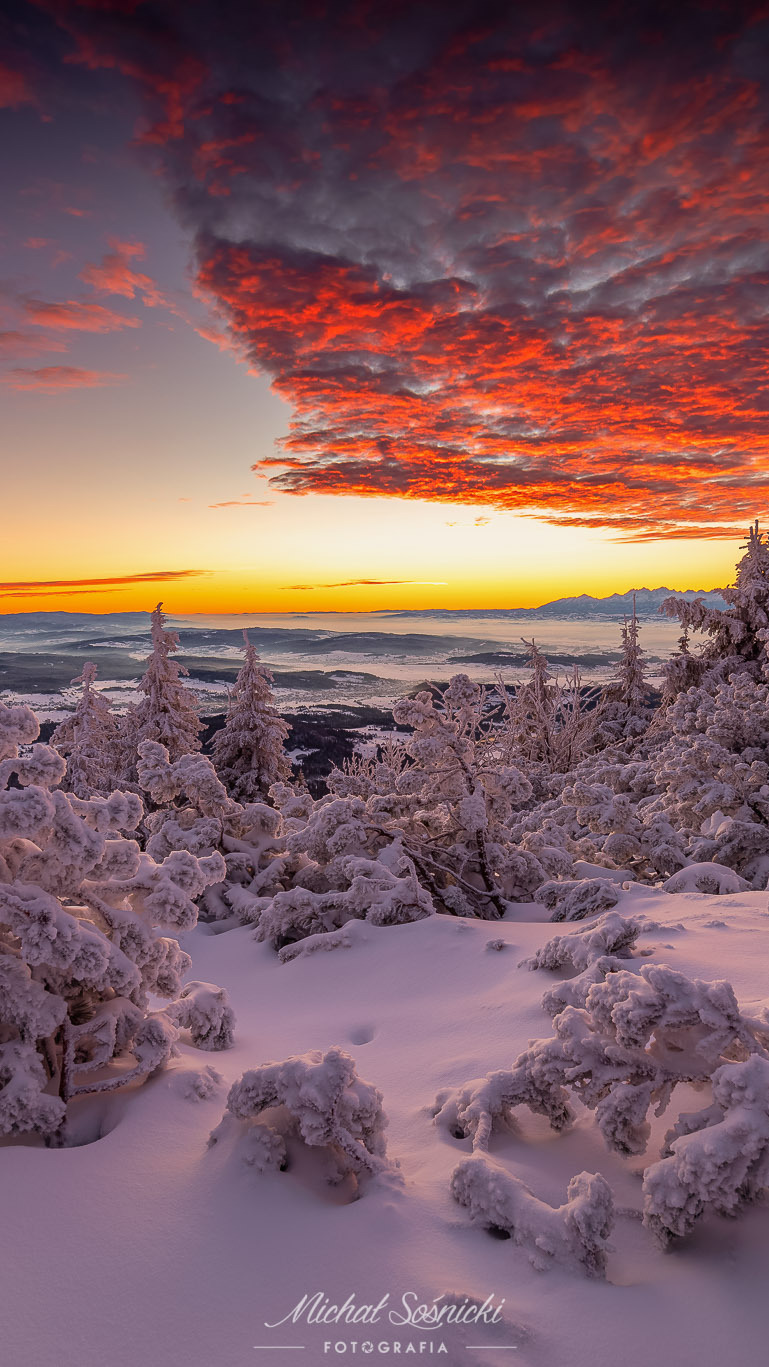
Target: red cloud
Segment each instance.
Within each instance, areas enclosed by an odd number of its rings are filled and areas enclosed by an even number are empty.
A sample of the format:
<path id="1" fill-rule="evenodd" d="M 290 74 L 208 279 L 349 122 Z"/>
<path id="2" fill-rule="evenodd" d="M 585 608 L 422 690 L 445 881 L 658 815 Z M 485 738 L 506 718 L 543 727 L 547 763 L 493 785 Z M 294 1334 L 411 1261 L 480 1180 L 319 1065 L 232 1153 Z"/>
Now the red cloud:
<path id="1" fill-rule="evenodd" d="M 17 108 L 22 105 L 35 102 L 35 98 L 23 73 L 10 67 L 4 63 L 0 63 L 0 108 Z"/>
<path id="2" fill-rule="evenodd" d="M 83 388 L 98 388 L 124 382 L 128 377 L 124 374 L 97 371 L 72 366 L 50 366 L 37 368 L 15 368 L 0 377 L 1 382 L 18 391 L 33 391 L 41 393 L 53 394 Z"/>
<path id="3" fill-rule="evenodd" d="M 200 280 L 239 354 L 272 378 L 277 392 L 294 406 L 295 421 L 279 455 L 259 463 L 278 490 L 445 500 L 606 527 L 622 537 L 676 534 L 705 526 L 718 536 L 768 506 L 769 389 L 765 292 L 769 266 L 766 196 L 769 132 L 762 9 L 720 1 L 651 7 L 520 4 L 479 9 L 475 2 L 344 6 L 304 0 L 292 8 L 238 6 L 216 30 L 208 6 L 87 5 L 55 0 L 56 14 L 77 41 L 77 61 L 122 72 L 139 85 L 147 101 L 144 131 L 185 223 L 197 230 Z M 125 258 L 93 269 L 128 285 L 135 265 Z"/>
<path id="4" fill-rule="evenodd" d="M 103 256 L 100 264 L 88 264 L 80 274 L 80 279 L 102 293 L 122 295 L 127 298 L 134 298 L 138 295 L 147 306 L 153 307 L 165 303 L 164 297 L 151 277 L 135 269 L 132 263 L 135 258 L 142 259 L 146 249 L 142 243 L 111 240 L 112 251 Z"/>
<path id="5" fill-rule="evenodd" d="M 24 301 L 26 316 L 32 324 L 57 330 L 70 330 L 94 333 L 104 333 L 129 327 L 133 328 L 141 326 L 139 319 L 126 317 L 98 304 L 78 301 L 57 302 L 51 303 L 31 299 Z"/>

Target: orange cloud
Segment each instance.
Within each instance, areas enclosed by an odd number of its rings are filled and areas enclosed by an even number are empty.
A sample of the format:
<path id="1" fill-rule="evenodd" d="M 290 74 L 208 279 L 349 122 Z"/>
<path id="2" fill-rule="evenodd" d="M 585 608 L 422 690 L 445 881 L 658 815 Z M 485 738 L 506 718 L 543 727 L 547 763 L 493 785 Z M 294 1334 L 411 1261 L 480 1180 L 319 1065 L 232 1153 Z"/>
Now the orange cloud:
<path id="1" fill-rule="evenodd" d="M 124 587 L 128 588 L 143 584 L 197 577 L 211 573 L 206 570 L 176 570 L 147 572 L 130 575 L 92 579 L 66 579 L 46 581 L 16 581 L 0 582 L 0 594 L 12 597 L 46 596 L 63 592 L 69 593 L 110 592 Z"/>
<path id="2" fill-rule="evenodd" d="M 275 500 L 254 500 L 245 498 L 238 500 L 232 500 L 215 503 L 207 506 L 214 509 L 219 508 L 242 506 L 251 507 L 268 507 L 273 506 Z"/>

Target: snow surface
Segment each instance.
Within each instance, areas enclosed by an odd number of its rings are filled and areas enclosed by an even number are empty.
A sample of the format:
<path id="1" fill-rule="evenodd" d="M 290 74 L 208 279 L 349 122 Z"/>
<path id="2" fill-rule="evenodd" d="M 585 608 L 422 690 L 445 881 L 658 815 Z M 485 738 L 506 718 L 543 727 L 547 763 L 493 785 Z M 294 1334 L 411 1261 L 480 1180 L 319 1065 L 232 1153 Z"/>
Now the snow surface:
<path id="1" fill-rule="evenodd" d="M 530 1040 L 553 1033 L 539 999 L 559 976 L 518 967 L 554 934 L 541 906 L 520 906 L 516 921 L 484 922 L 443 917 L 383 928 L 356 921 L 346 927 L 348 948 L 299 956 L 286 964 L 247 927 L 215 935 L 204 925 L 180 938 L 192 958 L 190 978 L 225 984 L 236 1014 L 235 1047 L 214 1059 L 184 1045 L 176 1063 L 132 1093 L 83 1101 L 74 1128 L 104 1130 L 99 1141 L 58 1151 L 13 1144 L 3 1151 L 2 1361 L 20 1367 L 273 1367 L 362 1360 L 362 1342 L 374 1342 L 368 1360 L 529 1367 L 639 1367 L 676 1361 L 701 1367 L 756 1367 L 767 1360 L 769 1309 L 766 1286 L 769 1205 L 751 1206 L 738 1222 L 707 1216 L 689 1238 L 664 1254 L 640 1223 L 640 1172 L 654 1157 L 675 1113 L 707 1104 L 703 1094 L 686 1088 L 653 1130 L 649 1156 L 624 1160 L 605 1149 L 591 1113 L 582 1110 L 572 1131 L 555 1136 L 544 1119 L 521 1109 L 519 1132 L 492 1139 L 492 1158 L 547 1204 L 561 1206 L 571 1177 L 582 1170 L 601 1173 L 613 1188 L 617 1211 L 605 1283 L 556 1265 L 536 1272 L 525 1249 L 474 1227 L 449 1192 L 450 1174 L 472 1147 L 435 1126 L 429 1113 L 437 1092 L 511 1063 Z M 255 1173 L 225 1144 L 207 1149 L 208 1134 L 221 1121 L 229 1084 L 260 1063 L 337 1045 L 354 1057 L 359 1076 L 383 1092 L 388 1157 L 398 1163 L 401 1181 L 375 1179 L 352 1204 L 327 1183 L 312 1150 L 295 1156 L 287 1172 Z M 646 919 L 638 944 L 648 963 L 666 963 L 697 978 L 731 980 L 742 1009 L 757 1012 L 767 1001 L 765 950 L 769 905 L 766 891 L 713 896 L 632 886 L 620 892 L 617 913 Z M 336 1302 L 377 1303 L 387 1291 L 394 1309 L 410 1291 L 428 1305 L 437 1296 L 505 1299 L 499 1324 L 437 1330 L 387 1324 L 327 1327 L 302 1322 L 266 1329 L 317 1290 Z M 346 1353 L 324 1352 L 325 1341 L 348 1343 Z"/>

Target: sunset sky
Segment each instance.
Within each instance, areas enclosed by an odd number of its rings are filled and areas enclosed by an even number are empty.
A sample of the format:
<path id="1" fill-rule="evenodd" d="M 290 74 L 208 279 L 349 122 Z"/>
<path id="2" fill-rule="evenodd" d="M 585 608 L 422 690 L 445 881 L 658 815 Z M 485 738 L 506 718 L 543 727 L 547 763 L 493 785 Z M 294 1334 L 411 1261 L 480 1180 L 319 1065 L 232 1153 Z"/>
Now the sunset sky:
<path id="1" fill-rule="evenodd" d="M 734 3 L 517 3 L 284 0 L 45 0 L 11 5 L 0 38 L 0 392 L 4 506 L 0 612 L 150 608 L 161 597 L 170 612 L 527 606 L 570 592 L 606 593 L 635 586 L 712 587 L 729 581 L 744 526 L 766 513 L 769 415 L 769 6 Z"/>

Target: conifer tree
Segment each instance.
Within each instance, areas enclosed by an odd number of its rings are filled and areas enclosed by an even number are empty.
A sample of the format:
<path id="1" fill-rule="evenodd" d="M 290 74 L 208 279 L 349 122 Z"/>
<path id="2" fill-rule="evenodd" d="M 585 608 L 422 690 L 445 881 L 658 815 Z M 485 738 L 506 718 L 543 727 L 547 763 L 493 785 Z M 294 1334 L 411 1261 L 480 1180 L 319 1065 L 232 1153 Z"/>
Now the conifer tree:
<path id="1" fill-rule="evenodd" d="M 138 745 L 145 740 L 155 741 L 165 746 L 172 761 L 183 755 L 201 750 L 199 734 L 203 728 L 193 694 L 181 683 L 181 677 L 188 674 L 187 669 L 171 657 L 179 648 L 179 633 L 165 629 L 166 618 L 160 602 L 151 614 L 152 649 L 139 689 L 145 696 L 128 710 L 121 731 L 123 754 L 123 778 L 135 782 Z"/>
<path id="2" fill-rule="evenodd" d="M 646 680 L 646 665 L 643 649 L 640 644 L 640 626 L 635 607 L 635 594 L 633 594 L 633 612 L 630 618 L 625 618 L 621 628 L 621 656 L 613 682 L 606 689 L 602 701 L 597 710 L 596 721 L 600 738 L 604 744 L 639 736 L 645 732 L 651 722 L 650 690 Z"/>
<path id="3" fill-rule="evenodd" d="M 118 724 L 108 701 L 94 688 L 97 668 L 93 662 L 87 662 L 79 676 L 72 680 L 73 684 L 82 684 L 82 690 L 74 712 L 58 725 L 51 736 L 51 743 L 67 762 L 67 771 L 60 787 L 82 798 L 87 798 L 94 794 L 107 794 L 115 788 L 118 759 Z"/>
<path id="4" fill-rule="evenodd" d="M 734 584 L 720 591 L 728 606 L 725 610 L 707 607 L 701 598 L 692 602 L 671 597 L 662 604 L 662 609 L 668 617 L 677 617 L 687 631 L 692 629 L 703 633 L 709 637 L 699 657 L 691 657 L 700 666 L 697 672 L 690 667 L 684 674 L 693 683 L 693 674 L 714 670 L 723 678 L 733 671 L 747 668 L 757 679 L 761 674 L 761 666 L 765 664 L 766 635 L 769 630 L 769 544 L 757 521 L 749 528 L 747 541 L 742 547 L 745 553 L 737 564 Z M 673 674 L 681 669 L 680 661 L 674 656 Z"/>
<path id="5" fill-rule="evenodd" d="M 284 744 L 290 729 L 275 707 L 271 689 L 272 675 L 259 661 L 255 648 L 244 631 L 244 662 L 230 694 L 225 726 L 215 734 L 212 748 L 214 763 L 220 778 L 233 799 L 242 803 L 263 800 L 272 784 L 290 778 L 291 764 L 284 750 Z"/>

